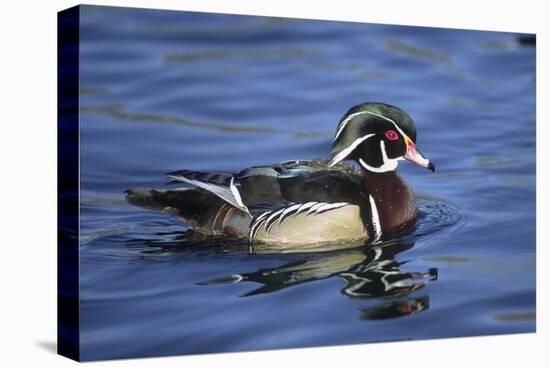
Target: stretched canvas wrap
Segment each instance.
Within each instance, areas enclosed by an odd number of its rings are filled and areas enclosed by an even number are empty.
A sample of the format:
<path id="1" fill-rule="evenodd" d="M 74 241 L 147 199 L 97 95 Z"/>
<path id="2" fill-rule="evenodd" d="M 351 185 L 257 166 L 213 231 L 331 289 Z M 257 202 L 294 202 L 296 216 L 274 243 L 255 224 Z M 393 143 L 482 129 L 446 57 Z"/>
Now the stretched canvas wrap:
<path id="1" fill-rule="evenodd" d="M 535 35 L 514 33 L 95 6 L 78 6 L 58 13 L 58 201 L 59 205 L 58 284 L 58 351 L 62 355 L 81 361 L 338 345 L 392 341 L 535 332 L 536 315 L 535 296 Z"/>

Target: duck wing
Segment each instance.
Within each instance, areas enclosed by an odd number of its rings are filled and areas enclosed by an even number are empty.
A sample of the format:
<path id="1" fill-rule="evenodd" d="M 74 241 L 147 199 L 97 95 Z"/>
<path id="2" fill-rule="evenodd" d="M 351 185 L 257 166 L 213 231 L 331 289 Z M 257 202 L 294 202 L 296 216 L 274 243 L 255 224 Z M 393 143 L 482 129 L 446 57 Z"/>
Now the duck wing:
<path id="1" fill-rule="evenodd" d="M 325 202 L 330 203 L 343 201 L 357 203 L 360 199 L 360 176 L 353 166 L 343 163 L 330 167 L 328 160 L 299 160 L 297 161 L 289 161 L 274 165 L 258 166 L 245 169 L 238 173 L 202 172 L 187 170 L 174 171 L 167 174 L 172 183 L 186 183 L 210 192 L 236 208 L 250 214 L 250 208 L 267 203 L 301 203 L 311 201 Z"/>
<path id="2" fill-rule="evenodd" d="M 343 202 L 357 203 L 360 201 L 361 181 L 359 173 L 353 166 L 343 163 L 330 167 L 328 160 L 313 160 L 305 161 L 290 161 L 275 165 L 254 167 L 243 170 L 236 177 L 240 182 L 243 199 L 246 204 L 251 206 L 263 203 L 302 203 L 315 201 L 328 203 Z"/>

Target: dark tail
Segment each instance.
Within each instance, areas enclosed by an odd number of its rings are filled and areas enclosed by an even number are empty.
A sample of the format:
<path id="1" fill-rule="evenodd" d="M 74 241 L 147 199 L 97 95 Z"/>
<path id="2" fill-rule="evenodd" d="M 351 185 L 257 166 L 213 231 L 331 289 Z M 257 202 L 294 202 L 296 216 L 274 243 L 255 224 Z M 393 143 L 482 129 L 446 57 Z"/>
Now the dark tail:
<path id="1" fill-rule="evenodd" d="M 219 235 L 223 234 L 238 237 L 247 237 L 251 218 L 248 214 L 229 204 L 217 196 L 205 190 L 199 189 L 183 189 L 165 190 L 143 189 L 138 188 L 125 191 L 127 202 L 138 207 L 176 216 L 193 229 L 206 234 Z"/>

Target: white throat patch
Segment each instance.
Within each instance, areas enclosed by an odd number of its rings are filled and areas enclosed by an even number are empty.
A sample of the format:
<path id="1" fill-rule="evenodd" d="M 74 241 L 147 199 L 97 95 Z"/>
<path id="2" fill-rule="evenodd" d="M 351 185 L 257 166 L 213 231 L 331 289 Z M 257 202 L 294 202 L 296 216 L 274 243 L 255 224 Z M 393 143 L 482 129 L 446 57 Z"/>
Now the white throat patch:
<path id="1" fill-rule="evenodd" d="M 359 158 L 359 162 L 363 168 L 371 172 L 380 173 L 392 171 L 396 169 L 398 165 L 398 159 L 392 159 L 388 158 L 385 146 L 384 140 L 380 140 L 380 147 L 382 155 L 383 163 L 380 167 L 374 167 L 369 165 L 361 158 Z"/>

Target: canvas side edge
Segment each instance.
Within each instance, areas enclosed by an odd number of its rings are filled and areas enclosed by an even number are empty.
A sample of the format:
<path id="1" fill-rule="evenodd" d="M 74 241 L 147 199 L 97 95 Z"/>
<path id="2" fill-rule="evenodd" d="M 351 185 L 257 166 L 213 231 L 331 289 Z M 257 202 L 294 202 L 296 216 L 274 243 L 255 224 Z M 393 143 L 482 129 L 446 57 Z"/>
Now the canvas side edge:
<path id="1" fill-rule="evenodd" d="M 80 360 L 79 291 L 79 121 L 79 41 L 80 7 L 76 6 L 59 12 L 57 20 L 57 61 L 57 101 L 58 107 L 57 136 L 58 140 L 57 151 L 57 161 L 58 165 L 57 176 L 58 239 L 57 246 L 57 353 L 74 360 Z"/>

